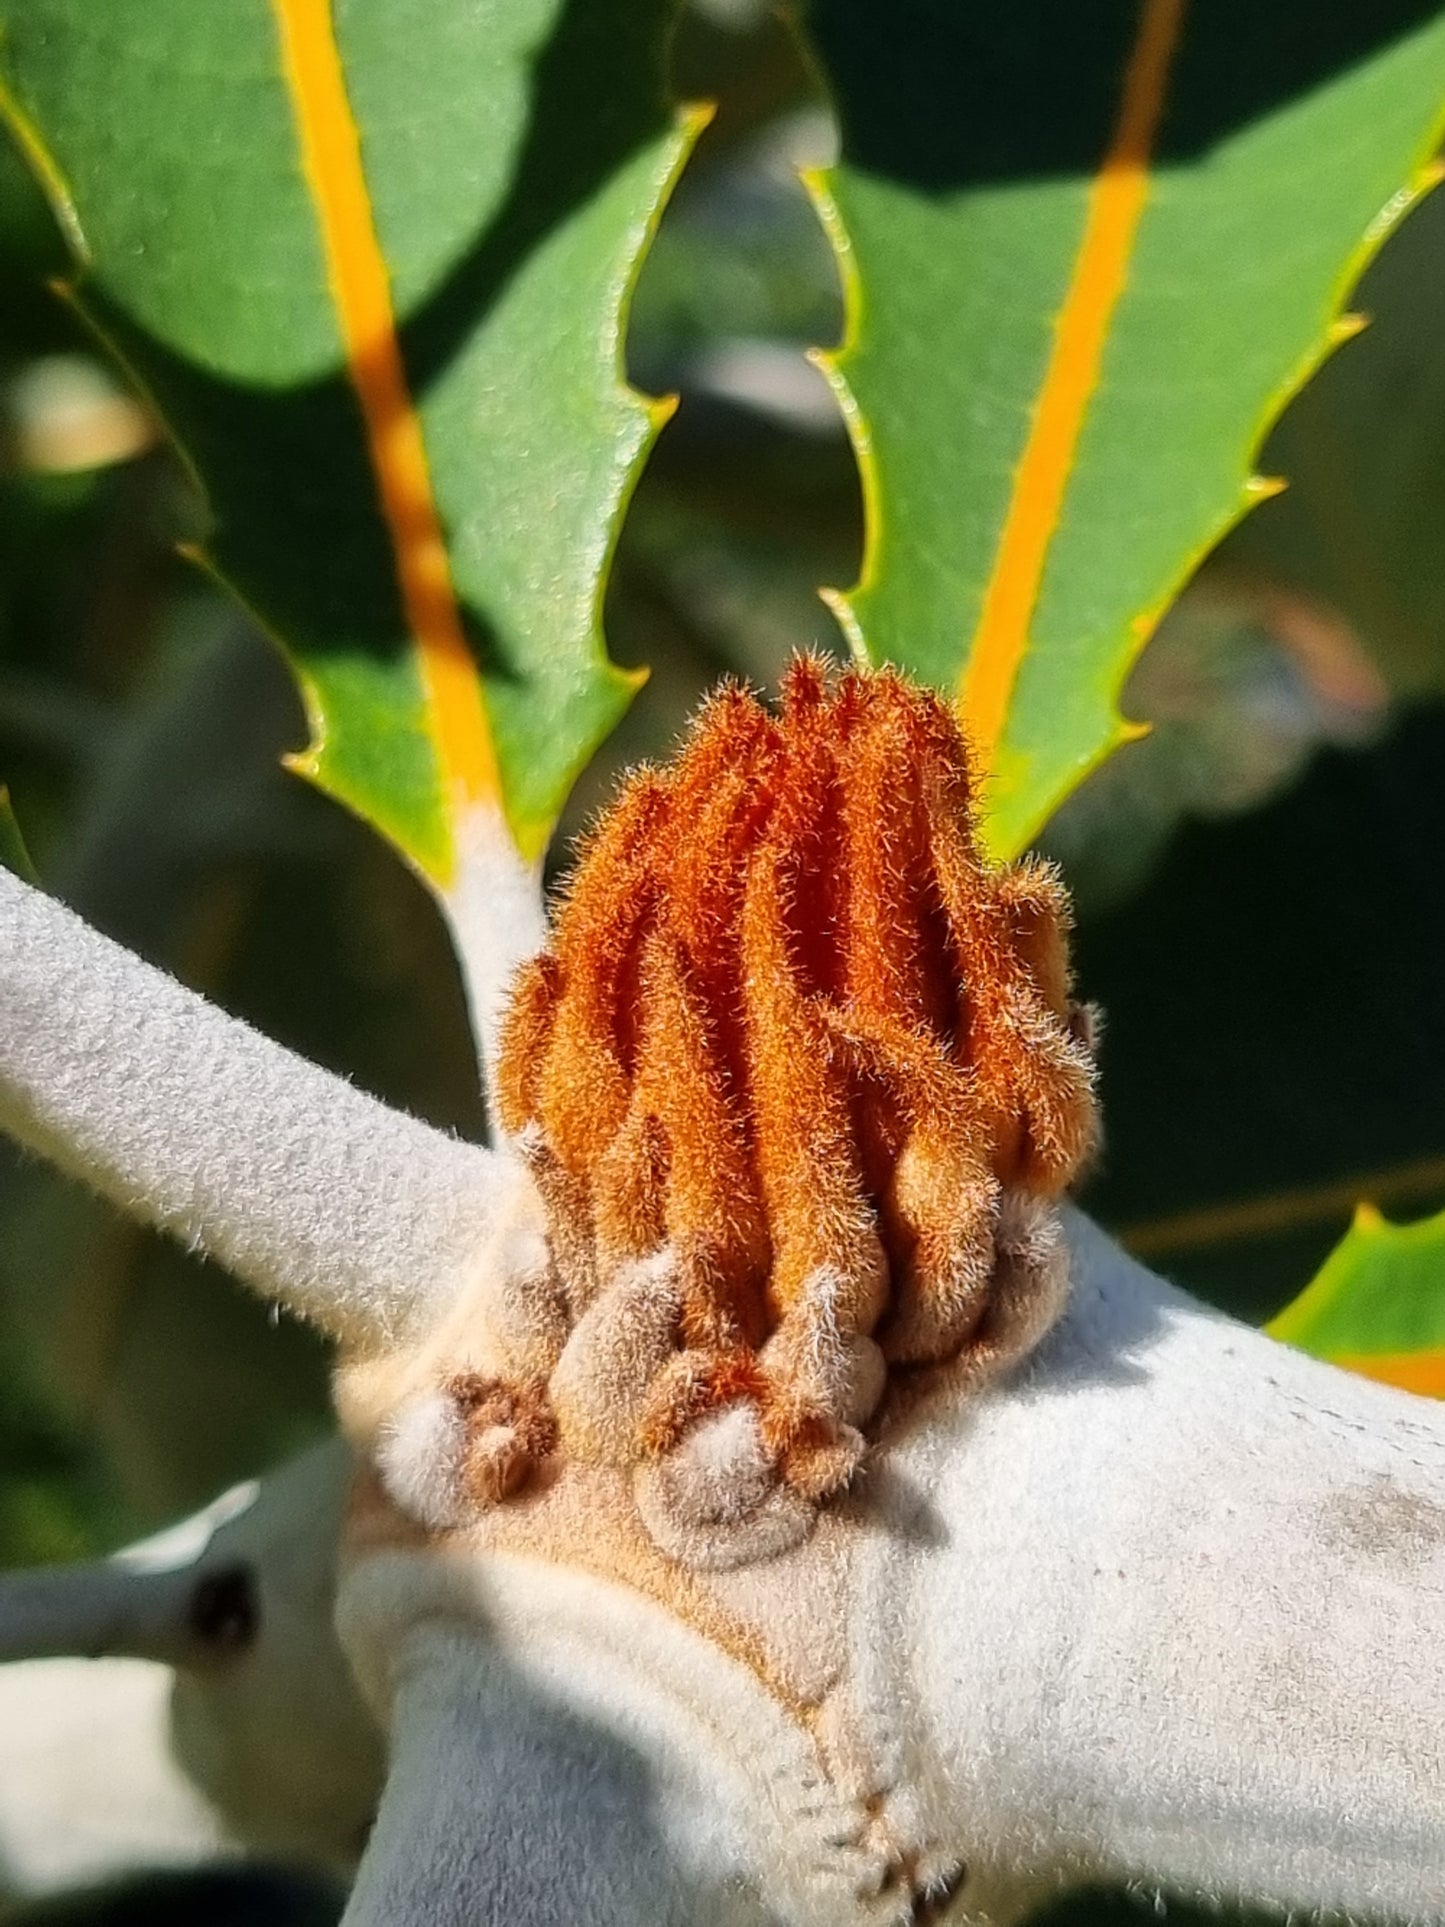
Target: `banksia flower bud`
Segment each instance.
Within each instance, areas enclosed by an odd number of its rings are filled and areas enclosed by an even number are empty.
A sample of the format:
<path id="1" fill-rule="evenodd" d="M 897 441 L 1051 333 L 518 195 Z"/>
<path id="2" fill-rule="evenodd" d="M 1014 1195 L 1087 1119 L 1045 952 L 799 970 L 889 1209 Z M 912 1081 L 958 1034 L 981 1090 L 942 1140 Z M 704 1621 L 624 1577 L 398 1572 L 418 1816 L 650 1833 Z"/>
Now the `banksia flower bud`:
<path id="1" fill-rule="evenodd" d="M 1093 1069 L 1083 1014 L 1069 1002 L 1065 895 L 1052 869 L 1033 862 L 997 868 L 980 853 L 964 741 L 947 706 L 894 673 L 829 675 L 807 659 L 790 669 L 776 718 L 740 688 L 726 688 L 706 705 L 674 763 L 635 774 L 590 837 L 555 917 L 551 945 L 519 973 L 504 1034 L 500 1078 L 504 1121 L 527 1157 L 543 1199 L 568 1336 L 547 1388 L 565 1453 L 667 1470 L 668 1502 L 714 1517 L 773 1488 L 811 1503 L 848 1479 L 891 1376 L 950 1361 L 975 1376 L 1001 1367 L 1035 1342 L 1061 1304 L 1064 1260 L 1051 1205 L 1077 1173 L 1095 1138 Z"/>

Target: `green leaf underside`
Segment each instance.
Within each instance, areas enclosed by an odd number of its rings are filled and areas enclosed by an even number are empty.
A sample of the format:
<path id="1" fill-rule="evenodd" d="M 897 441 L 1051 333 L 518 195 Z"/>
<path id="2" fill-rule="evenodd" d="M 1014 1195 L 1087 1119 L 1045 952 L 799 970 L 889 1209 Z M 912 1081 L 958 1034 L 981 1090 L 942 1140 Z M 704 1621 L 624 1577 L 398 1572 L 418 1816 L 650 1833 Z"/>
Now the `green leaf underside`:
<path id="1" fill-rule="evenodd" d="M 540 849 L 574 777 L 626 707 L 632 682 L 606 662 L 598 621 L 601 590 L 621 509 L 652 431 L 649 407 L 622 384 L 619 341 L 627 289 L 687 137 L 665 100 L 661 73 L 672 0 L 334 0 L 333 28 L 457 601 L 479 663 L 508 818 L 523 849 Z M 291 655 L 312 714 L 317 780 L 371 821 L 426 870 L 444 870 L 453 838 L 442 774 L 308 181 L 271 0 L 106 0 L 0 0 L 4 83 L 85 251 L 76 299 L 158 408 L 203 484 L 214 520 L 205 555 Z"/>
<path id="2" fill-rule="evenodd" d="M 1414 1389 L 1433 1389 L 1445 1396 L 1445 1212 L 1409 1225 L 1393 1225 L 1367 1209 L 1360 1215 L 1305 1291 L 1274 1319 L 1268 1329 L 1277 1338 L 1323 1357 L 1359 1362 L 1378 1359 L 1419 1361 L 1418 1371 L 1387 1374 L 1414 1380 Z"/>
<path id="3" fill-rule="evenodd" d="M 993 842 L 1005 854 L 1021 847 L 1082 777 L 1124 739 L 1117 694 L 1150 625 L 1205 551 L 1246 510 L 1252 461 L 1269 423 L 1327 350 L 1331 321 L 1374 247 L 1406 204 L 1437 138 L 1445 94 L 1445 9 L 1395 0 L 1370 8 L 1333 0 L 1308 11 L 1241 0 L 1187 0 L 1154 146 L 1148 189 L 1053 528 L 992 774 Z M 1109 146 L 1140 10 L 1133 0 L 1086 8 L 1049 0 L 984 11 L 933 0 L 812 0 L 810 35 L 842 119 L 842 161 L 825 179 L 839 222 L 855 318 L 836 368 L 865 473 L 871 528 L 864 579 L 848 599 L 864 650 L 951 692 L 960 686 L 1086 220 L 1091 180 Z"/>
<path id="4" fill-rule="evenodd" d="M 15 817 L 8 792 L 4 785 L 0 785 L 0 865 L 27 882 L 36 883 L 38 878 L 28 850 Z"/>

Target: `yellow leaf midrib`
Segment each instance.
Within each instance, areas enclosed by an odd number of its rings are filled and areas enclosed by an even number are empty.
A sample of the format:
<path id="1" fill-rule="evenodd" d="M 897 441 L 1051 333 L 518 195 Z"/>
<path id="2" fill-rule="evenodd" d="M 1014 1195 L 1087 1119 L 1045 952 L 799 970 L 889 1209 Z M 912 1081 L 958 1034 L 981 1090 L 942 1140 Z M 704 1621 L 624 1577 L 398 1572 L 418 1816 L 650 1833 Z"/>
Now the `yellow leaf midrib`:
<path id="1" fill-rule="evenodd" d="M 1142 0 L 1139 21 L 1124 70 L 1118 111 L 1105 155 L 1089 190 L 1084 223 L 1010 495 L 970 651 L 958 679 L 958 701 L 968 734 L 983 767 L 992 765 L 1006 725 L 1014 687 L 1028 647 L 1030 628 L 1090 402 L 1096 389 L 1113 315 L 1126 286 L 1138 226 L 1148 197 L 1152 159 L 1188 0 Z"/>
<path id="2" fill-rule="evenodd" d="M 392 544 L 403 611 L 412 639 L 450 827 L 472 807 L 489 807 L 502 814 L 502 787 L 498 759 L 477 666 L 466 637 L 433 488 L 422 424 L 411 394 L 391 299 L 390 279 L 377 230 L 329 0 L 271 0 L 307 185 L 314 205 L 348 370 L 359 404 L 382 513 Z M 443 886 L 450 875 L 433 876 Z"/>

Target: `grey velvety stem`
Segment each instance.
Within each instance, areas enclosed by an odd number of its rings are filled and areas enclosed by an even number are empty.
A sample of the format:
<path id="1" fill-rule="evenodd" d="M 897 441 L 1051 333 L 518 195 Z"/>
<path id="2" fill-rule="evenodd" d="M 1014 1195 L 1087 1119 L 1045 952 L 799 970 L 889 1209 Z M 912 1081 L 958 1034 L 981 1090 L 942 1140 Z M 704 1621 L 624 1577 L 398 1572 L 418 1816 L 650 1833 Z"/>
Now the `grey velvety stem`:
<path id="1" fill-rule="evenodd" d="M 364 1341 L 403 1331 L 456 1286 L 488 1233 L 497 1181 L 492 1157 L 393 1110 L 254 1032 L 94 931 L 56 902 L 0 870 L 0 1126 L 126 1211 L 215 1256 L 249 1284 L 335 1334 Z"/>
<path id="2" fill-rule="evenodd" d="M 464 981 L 487 1092 L 494 1140 L 500 1133 L 496 1084 L 500 1030 L 512 979 L 520 963 L 541 948 L 547 937 L 540 862 L 529 863 L 520 856 L 501 813 L 486 806 L 465 813 L 458 826 L 458 866 L 456 878 L 441 900 Z"/>
<path id="3" fill-rule="evenodd" d="M 214 1854 L 224 1843 L 283 1860 L 349 1868 L 360 1850 L 381 1783 L 381 1737 L 355 1690 L 332 1627 L 337 1537 L 351 1474 L 350 1456 L 337 1440 L 308 1451 L 260 1480 L 236 1487 L 193 1516 L 103 1563 L 0 1575 L 0 1658 L 31 1662 L 0 1668 L 0 1844 L 6 1867 L 25 1886 L 65 1885 L 131 1865 Z M 51 1654 L 85 1654 L 87 1660 L 45 1659 Z"/>
<path id="4" fill-rule="evenodd" d="M 938 1809 L 976 1865 L 1135 1876 L 1198 1891 L 1375 1915 L 1445 1919 L 1445 1407 L 1344 1374 L 1205 1309 L 1161 1283 L 1077 1215 L 1071 1226 L 1076 1291 L 1068 1315 L 1022 1375 L 971 1410 L 940 1411 L 890 1462 L 894 1533 L 879 1537 L 859 1604 L 860 1645 L 886 1673 L 903 1651 L 912 1683 L 901 1718 L 927 1758 Z"/>
<path id="5" fill-rule="evenodd" d="M 344 1921 L 345 1927 L 545 1927 L 573 1920 L 595 1927 L 687 1927 L 731 1921 L 678 1866 L 652 1812 L 649 1763 L 623 1743 L 507 1672 L 507 1661 L 467 1634 L 438 1627 L 414 1635 L 397 1669 L 387 1786 Z M 738 1920 L 762 1924 L 751 1907 Z"/>
<path id="6" fill-rule="evenodd" d="M 178 1663 L 203 1644 L 190 1633 L 195 1580 L 190 1572 L 175 1570 L 137 1570 L 113 1560 L 77 1566 L 18 1572 L 0 1576 L 0 1663 L 18 1659 L 76 1656 L 129 1656 Z"/>
<path id="7" fill-rule="evenodd" d="M 866 1779 L 910 1836 L 963 1871 L 950 1919 L 996 1926 L 1063 1887 L 1118 1877 L 1205 1895 L 1373 1917 L 1445 1920 L 1445 1407 L 1344 1374 L 1203 1308 L 1135 1264 L 1084 1217 L 1069 1214 L 1074 1296 L 1060 1324 L 1021 1370 L 979 1394 L 935 1389 L 877 1454 L 859 1487 L 853 1569 L 846 1591 L 848 1686 Z M 686 1868 L 692 1921 L 899 1927 L 889 1891 L 842 1893 L 837 1858 L 813 1826 L 821 1792 L 789 1804 L 787 1728 L 761 1687 L 628 1589 L 478 1557 L 470 1639 L 453 1588 L 426 1601 L 420 1561 L 359 1564 L 343 1588 L 343 1637 L 368 1681 L 394 1666 L 395 1747 L 388 1792 L 347 1923 L 570 1919 L 669 1921 Z M 812 1570 L 778 1559 L 749 1577 L 778 1621 L 821 1626 L 828 1607 Z M 653 1877 L 633 1899 L 593 1815 L 626 1813 L 633 1856 Z M 527 1793 L 575 1755 L 586 1762 L 591 1799 L 532 1800 Z M 566 1903 L 546 1913 L 552 1882 Z"/>

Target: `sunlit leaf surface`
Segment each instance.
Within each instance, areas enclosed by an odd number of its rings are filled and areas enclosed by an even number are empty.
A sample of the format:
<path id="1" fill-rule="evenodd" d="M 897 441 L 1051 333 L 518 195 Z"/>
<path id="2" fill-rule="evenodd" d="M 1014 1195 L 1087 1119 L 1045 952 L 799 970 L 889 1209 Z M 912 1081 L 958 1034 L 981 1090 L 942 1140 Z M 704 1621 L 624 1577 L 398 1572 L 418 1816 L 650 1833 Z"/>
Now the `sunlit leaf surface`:
<path id="1" fill-rule="evenodd" d="M 930 0 L 812 0 L 809 31 L 843 123 L 842 162 L 817 185 L 849 286 L 851 318 L 842 353 L 828 358 L 863 467 L 868 524 L 863 576 L 839 608 L 859 654 L 902 664 L 958 696 L 992 780 L 994 842 L 1007 852 L 1023 844 L 1076 782 L 1129 734 L 1116 702 L 1124 676 L 1162 611 L 1203 552 L 1273 484 L 1253 474 L 1266 427 L 1316 364 L 1357 325 L 1341 311 L 1368 256 L 1428 182 L 1445 93 L 1445 10 L 1421 0 L 1326 0 L 1309 15 L 1248 0 L 1111 0 L 1091 8 L 1050 0 L 982 10 Z"/>
<path id="2" fill-rule="evenodd" d="M 206 488 L 213 519 L 204 554 L 292 655 L 312 719 L 305 769 L 389 835 L 438 884 L 449 880 L 461 816 L 501 806 L 523 850 L 540 848 L 575 774 L 627 704 L 629 681 L 606 662 L 598 625 L 601 589 L 623 502 L 658 415 L 622 382 L 619 338 L 629 281 L 686 142 L 686 124 L 665 103 L 662 73 L 669 0 L 152 0 L 2 0 L 0 54 L 13 129 L 48 188 L 75 253 L 74 298 L 149 394 Z"/>
<path id="3" fill-rule="evenodd" d="M 1304 1292 L 1274 1318 L 1268 1330 L 1276 1337 L 1353 1370 L 1421 1394 L 1445 1398 L 1445 1212 L 1406 1226 L 1390 1224 L 1373 1207 L 1362 1205 L 1348 1233 Z"/>

